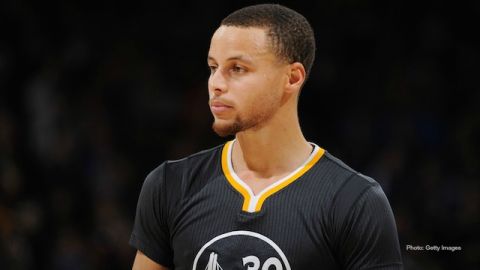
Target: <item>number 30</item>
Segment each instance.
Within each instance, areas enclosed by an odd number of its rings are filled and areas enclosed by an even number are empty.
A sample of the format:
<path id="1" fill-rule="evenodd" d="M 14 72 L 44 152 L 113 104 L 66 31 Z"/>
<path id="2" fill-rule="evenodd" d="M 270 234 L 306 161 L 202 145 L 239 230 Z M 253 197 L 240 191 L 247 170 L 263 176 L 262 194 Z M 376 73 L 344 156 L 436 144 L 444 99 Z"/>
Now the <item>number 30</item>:
<path id="1" fill-rule="evenodd" d="M 244 264 L 242 265 L 247 266 L 247 270 L 256 270 L 260 269 L 260 261 L 258 257 L 254 256 L 247 256 L 242 259 Z M 281 263 L 279 259 L 274 257 L 269 257 L 264 263 L 261 269 L 262 270 L 269 270 L 270 266 L 274 266 L 276 270 L 283 270 L 282 264 Z"/>

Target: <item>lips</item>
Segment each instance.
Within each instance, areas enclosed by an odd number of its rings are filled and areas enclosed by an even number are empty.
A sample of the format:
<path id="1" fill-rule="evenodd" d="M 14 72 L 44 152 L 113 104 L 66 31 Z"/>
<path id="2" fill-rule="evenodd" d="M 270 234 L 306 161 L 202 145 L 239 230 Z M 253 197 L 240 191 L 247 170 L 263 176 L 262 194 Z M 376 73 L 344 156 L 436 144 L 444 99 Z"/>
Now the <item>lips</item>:
<path id="1" fill-rule="evenodd" d="M 228 104 L 218 100 L 211 100 L 210 102 L 210 106 L 212 113 L 217 114 L 223 113 L 233 108 L 230 104 L 229 106 Z"/>

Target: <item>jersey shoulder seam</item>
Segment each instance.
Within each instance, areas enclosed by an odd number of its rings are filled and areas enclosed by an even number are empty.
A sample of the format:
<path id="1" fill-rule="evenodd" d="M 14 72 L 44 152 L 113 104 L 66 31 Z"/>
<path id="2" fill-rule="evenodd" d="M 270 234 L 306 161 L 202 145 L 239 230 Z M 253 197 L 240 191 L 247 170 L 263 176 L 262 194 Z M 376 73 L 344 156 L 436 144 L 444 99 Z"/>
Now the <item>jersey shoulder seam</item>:
<path id="1" fill-rule="evenodd" d="M 224 144 L 221 144 L 209 149 L 203 150 L 180 159 L 172 160 L 167 160 L 166 163 L 171 164 L 180 163 L 185 161 L 188 160 L 196 158 L 200 158 L 206 155 L 212 154 L 214 152 L 218 150 L 218 148 L 220 148 L 224 146 Z"/>
<path id="2" fill-rule="evenodd" d="M 342 161 L 331 154 L 327 151 L 326 151 L 324 155 L 324 157 L 328 159 L 328 160 L 336 165 L 341 168 L 354 174 L 359 173 L 347 165 Z"/>
<path id="3" fill-rule="evenodd" d="M 347 177 L 348 179 L 342 185 L 339 189 L 340 190 L 342 189 L 345 184 L 351 180 L 355 176 L 357 176 L 362 179 L 366 181 L 368 185 L 373 186 L 379 184 L 375 182 L 372 178 L 365 175 L 355 170 L 347 165 L 342 161 L 334 156 L 328 152 L 325 152 L 325 158 L 326 158 L 340 168 L 346 171 L 352 173 Z"/>

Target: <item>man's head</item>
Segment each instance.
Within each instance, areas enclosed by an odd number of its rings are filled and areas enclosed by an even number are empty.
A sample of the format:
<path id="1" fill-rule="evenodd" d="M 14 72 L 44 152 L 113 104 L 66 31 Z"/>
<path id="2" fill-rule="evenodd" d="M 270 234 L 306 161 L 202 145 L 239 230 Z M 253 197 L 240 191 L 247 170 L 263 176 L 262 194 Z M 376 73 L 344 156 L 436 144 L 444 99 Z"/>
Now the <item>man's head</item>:
<path id="1" fill-rule="evenodd" d="M 234 134 L 241 131 L 260 128 L 270 121 L 284 105 L 292 102 L 292 96 L 295 100 L 313 64 L 315 52 L 315 41 L 312 28 L 304 17 L 295 11 L 279 5 L 271 4 L 263 4 L 248 7 L 238 10 L 227 16 L 213 35 L 209 51 L 208 62 L 211 72 L 209 80 L 210 105 L 215 119 L 213 127 L 216 132 L 222 136 Z"/>
<path id="2" fill-rule="evenodd" d="M 250 6 L 238 10 L 232 13 L 222 20 L 221 26 L 248 27 L 262 28 L 267 31 L 267 34 L 270 40 L 273 52 L 281 59 L 289 63 L 297 62 L 302 63 L 308 76 L 314 61 L 315 55 L 315 40 L 312 28 L 304 16 L 289 8 L 276 4 L 262 4 L 258 5 Z"/>

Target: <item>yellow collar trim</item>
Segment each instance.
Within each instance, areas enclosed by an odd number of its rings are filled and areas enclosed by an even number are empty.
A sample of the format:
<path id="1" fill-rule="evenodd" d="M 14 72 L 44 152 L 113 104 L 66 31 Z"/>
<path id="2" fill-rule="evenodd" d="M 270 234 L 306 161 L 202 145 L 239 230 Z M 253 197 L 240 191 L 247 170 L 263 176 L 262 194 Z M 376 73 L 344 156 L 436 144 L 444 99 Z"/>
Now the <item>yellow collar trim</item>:
<path id="1" fill-rule="evenodd" d="M 233 140 L 226 143 L 223 148 L 221 161 L 224 174 L 229 183 L 243 196 L 244 200 L 242 210 L 248 212 L 257 212 L 261 210 L 263 204 L 267 198 L 284 188 L 296 180 L 313 167 L 324 154 L 325 150 L 314 144 L 314 150 L 306 162 L 290 174 L 272 184 L 255 196 L 250 187 L 237 176 L 233 169 L 231 161 L 231 156 L 234 140 Z"/>

